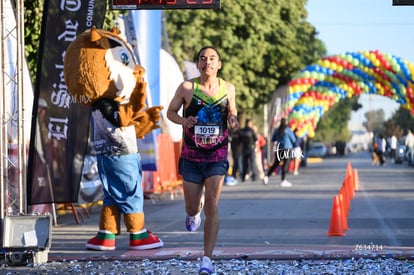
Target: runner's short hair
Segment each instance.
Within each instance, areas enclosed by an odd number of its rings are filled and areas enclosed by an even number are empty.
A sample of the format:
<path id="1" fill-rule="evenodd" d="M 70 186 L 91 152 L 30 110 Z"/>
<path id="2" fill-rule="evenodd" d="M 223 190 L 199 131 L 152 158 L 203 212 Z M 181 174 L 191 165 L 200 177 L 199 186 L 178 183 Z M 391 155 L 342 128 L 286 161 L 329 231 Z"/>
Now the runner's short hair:
<path id="1" fill-rule="evenodd" d="M 199 60 L 200 55 L 203 51 L 207 49 L 211 49 L 215 51 L 217 53 L 219 60 L 221 60 L 221 56 L 217 49 L 215 47 L 211 46 L 204 46 L 204 47 L 200 49 L 196 56 L 195 62 L 198 62 Z"/>

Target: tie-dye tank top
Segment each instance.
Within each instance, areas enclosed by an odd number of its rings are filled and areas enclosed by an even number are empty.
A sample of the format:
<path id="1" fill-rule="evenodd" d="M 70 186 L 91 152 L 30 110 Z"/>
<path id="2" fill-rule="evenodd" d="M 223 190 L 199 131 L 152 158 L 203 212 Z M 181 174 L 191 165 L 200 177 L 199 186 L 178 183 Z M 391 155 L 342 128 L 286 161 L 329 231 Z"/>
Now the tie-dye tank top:
<path id="1" fill-rule="evenodd" d="M 211 98 L 202 92 L 198 79 L 194 79 L 194 93 L 190 105 L 184 111 L 184 117 L 193 116 L 198 116 L 198 123 L 191 128 L 184 128 L 183 136 L 183 143 L 181 156 L 185 159 L 197 162 L 213 162 L 227 160 L 228 152 L 228 132 L 227 125 L 228 103 L 226 86 L 224 79 L 219 79 L 219 92 Z"/>

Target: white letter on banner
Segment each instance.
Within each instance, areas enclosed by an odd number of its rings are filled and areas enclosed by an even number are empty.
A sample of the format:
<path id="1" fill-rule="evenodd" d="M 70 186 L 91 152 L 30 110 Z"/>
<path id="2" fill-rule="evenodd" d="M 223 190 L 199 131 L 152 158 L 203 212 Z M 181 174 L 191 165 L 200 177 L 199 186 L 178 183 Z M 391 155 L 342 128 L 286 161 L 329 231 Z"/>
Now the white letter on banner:
<path id="1" fill-rule="evenodd" d="M 61 10 L 65 10 L 65 9 L 69 11 L 74 12 L 79 11 L 79 10 L 81 6 L 81 1 L 79 0 L 61 0 L 60 10 L 61 8 Z"/>
<path id="2" fill-rule="evenodd" d="M 59 74 L 60 78 L 59 79 L 59 83 L 54 83 L 52 84 L 53 90 L 57 90 L 57 92 L 53 91 L 50 98 L 52 103 L 56 106 L 65 108 L 69 109 L 71 101 L 71 97 L 67 90 L 67 87 L 64 81 L 64 78 L 63 65 L 55 64 L 55 68 L 59 70 L 60 68 L 61 70 Z"/>
<path id="3" fill-rule="evenodd" d="M 63 119 L 61 118 L 52 118 L 54 117 L 50 118 L 50 122 L 48 125 L 48 131 L 49 129 L 48 135 L 49 139 L 54 138 L 55 138 L 60 141 L 62 139 L 67 139 L 67 131 L 68 127 L 67 126 L 68 122 L 68 118 Z M 62 127 L 58 124 L 63 124 L 63 127 Z"/>
<path id="4" fill-rule="evenodd" d="M 58 40 L 61 40 L 63 37 L 65 41 L 69 41 L 69 42 L 73 41 L 76 37 L 76 31 L 78 27 L 79 23 L 77 21 L 74 25 L 70 20 L 66 20 L 68 21 L 65 21 L 66 26 L 66 30 L 62 34 L 58 36 Z"/>

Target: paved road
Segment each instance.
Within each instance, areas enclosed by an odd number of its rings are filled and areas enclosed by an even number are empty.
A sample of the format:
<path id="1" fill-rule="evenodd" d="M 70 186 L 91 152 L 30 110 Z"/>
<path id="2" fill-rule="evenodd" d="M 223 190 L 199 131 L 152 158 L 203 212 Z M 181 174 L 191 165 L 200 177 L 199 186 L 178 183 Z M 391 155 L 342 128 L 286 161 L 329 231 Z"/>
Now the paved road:
<path id="1" fill-rule="evenodd" d="M 297 176 L 288 175 L 288 179 L 294 184 L 292 188 L 280 188 L 280 176 L 270 177 L 269 185 L 265 186 L 260 182 L 246 182 L 224 187 L 220 207 L 221 224 L 215 255 L 220 258 L 246 257 L 259 259 L 266 258 L 282 259 L 309 258 L 350 257 L 354 255 L 369 257 L 380 255 L 410 258 L 414 256 L 414 168 L 403 164 L 388 164 L 384 167 L 372 166 L 367 152 L 342 158 L 327 158 L 320 162 L 309 163 Z M 92 215 L 81 224 L 77 225 L 70 214 L 59 216 L 58 221 L 59 225 L 53 227 L 52 247 L 49 253 L 49 260 L 76 259 L 170 259 L 176 257 L 193 260 L 202 254 L 202 232 L 189 233 L 184 228 L 184 206 L 181 194 L 172 201 L 167 193 L 156 201 L 146 200 L 145 207 L 147 227 L 160 237 L 165 243 L 165 248 L 146 251 L 128 251 L 128 236 L 123 226 L 123 233 L 117 237 L 117 250 L 108 252 L 88 251 L 84 249 L 85 242 L 96 233 L 98 221 L 99 207 L 93 207 Z M 349 229 L 345 232 L 345 236 L 327 236 L 329 227 L 334 196 L 338 194 L 345 178 L 348 163 L 359 172 L 359 188 L 351 202 L 347 221 Z"/>

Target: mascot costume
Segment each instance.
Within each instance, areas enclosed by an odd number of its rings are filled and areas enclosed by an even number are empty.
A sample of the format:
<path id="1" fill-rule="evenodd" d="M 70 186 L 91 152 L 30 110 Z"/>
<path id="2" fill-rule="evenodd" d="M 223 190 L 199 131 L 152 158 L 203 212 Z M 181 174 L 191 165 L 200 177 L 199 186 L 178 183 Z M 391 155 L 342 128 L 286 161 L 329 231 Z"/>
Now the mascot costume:
<path id="1" fill-rule="evenodd" d="M 146 96 L 146 84 L 143 80 L 144 69 L 137 62 L 130 45 L 125 40 L 121 38 L 117 29 L 110 31 L 93 28 L 79 35 L 68 47 L 66 53 L 64 61 L 64 77 L 69 92 L 75 100 L 91 107 L 92 111 L 92 139 L 97 155 L 99 173 L 103 186 L 104 194 L 103 205 L 100 216 L 98 234 L 87 242 L 86 248 L 94 250 L 115 250 L 115 236 L 120 234 L 120 222 L 122 214 L 127 231 L 130 233 L 130 249 L 138 250 L 162 247 L 164 242 L 145 228 L 143 207 L 144 199 L 142 184 L 142 171 L 140 155 L 138 149 L 137 140 L 154 129 L 158 128 L 161 106 L 146 108 L 145 102 Z"/>

